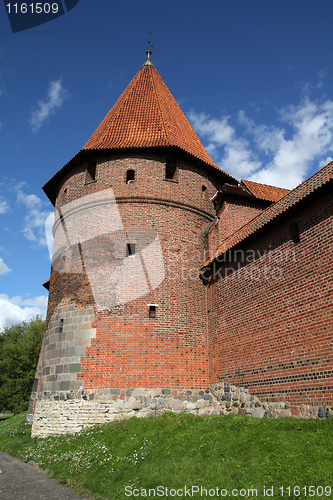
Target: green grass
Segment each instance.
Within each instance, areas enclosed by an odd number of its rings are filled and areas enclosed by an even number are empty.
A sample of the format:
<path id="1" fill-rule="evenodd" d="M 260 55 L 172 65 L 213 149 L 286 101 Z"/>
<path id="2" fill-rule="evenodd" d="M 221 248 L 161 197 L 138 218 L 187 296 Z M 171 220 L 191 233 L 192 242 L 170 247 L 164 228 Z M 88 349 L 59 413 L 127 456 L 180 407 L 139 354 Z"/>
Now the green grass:
<path id="1" fill-rule="evenodd" d="M 333 420 L 259 419 L 237 416 L 196 417 L 191 415 L 167 413 L 160 417 L 145 419 L 132 419 L 85 430 L 78 434 L 40 439 L 30 437 L 30 427 L 24 424 L 25 415 L 21 414 L 0 422 L 0 450 L 8 452 L 22 459 L 35 462 L 41 467 L 49 469 L 57 479 L 73 486 L 79 491 L 89 491 L 98 498 L 109 499 L 144 498 L 144 488 L 149 499 L 148 489 L 156 489 L 160 486 L 178 490 L 197 485 L 208 489 L 227 489 L 227 497 L 235 489 L 241 490 L 237 498 L 255 498 L 249 489 L 257 489 L 256 498 L 263 499 L 272 498 L 264 494 L 264 488 L 273 488 L 273 498 L 303 499 L 308 498 L 333 498 L 327 489 L 322 492 L 320 487 L 333 487 Z M 125 496 L 125 486 L 139 489 L 137 496 Z M 196 493 L 188 498 L 222 498 L 222 496 Z M 303 487 L 315 486 L 315 495 L 310 495 Z M 173 498 L 182 498 L 180 493 Z M 281 486 L 285 489 L 282 495 Z"/>

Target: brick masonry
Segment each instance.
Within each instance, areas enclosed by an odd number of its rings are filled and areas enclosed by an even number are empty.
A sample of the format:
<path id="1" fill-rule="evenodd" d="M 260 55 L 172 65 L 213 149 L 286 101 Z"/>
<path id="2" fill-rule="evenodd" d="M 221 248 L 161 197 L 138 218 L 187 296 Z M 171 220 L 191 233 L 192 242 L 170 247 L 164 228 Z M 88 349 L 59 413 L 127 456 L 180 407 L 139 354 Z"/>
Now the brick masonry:
<path id="1" fill-rule="evenodd" d="M 252 200 L 241 201 L 225 197 L 219 220 L 212 201 L 219 183 L 197 165 L 180 160 L 174 180 L 165 180 L 167 156 L 147 155 L 114 156 L 97 162 L 96 177 L 87 181 L 87 164 L 78 165 L 59 187 L 56 205 L 60 215 L 54 229 L 59 254 L 52 265 L 46 333 L 37 370 L 29 412 L 29 420 L 33 420 L 32 435 L 45 436 L 53 433 L 74 432 L 86 426 L 136 416 L 147 416 L 165 411 L 189 411 L 197 415 L 239 413 L 270 417 L 296 415 L 307 417 L 322 417 L 332 411 L 332 279 L 332 198 L 329 192 L 281 220 L 231 255 L 226 262 L 215 263 L 208 285 L 199 279 L 199 270 L 207 255 L 219 242 L 265 208 Z M 125 283 L 133 295 L 113 294 L 120 282 L 106 279 L 113 265 L 122 273 L 125 261 L 134 262 L 132 280 Z M 149 268 L 157 255 L 144 252 L 157 239 L 163 258 L 163 278 L 154 285 Z M 117 206 L 116 224 L 101 201 L 107 195 Z M 126 256 L 126 244 L 136 244 L 136 259 Z M 216 240 L 210 239 L 208 250 L 206 236 L 212 225 L 218 231 Z M 135 170 L 134 183 L 126 183 L 128 170 Z M 69 233 L 75 234 L 64 253 L 62 248 Z M 147 283 L 140 293 L 134 291 L 141 278 Z M 93 228 L 90 241 L 80 226 Z M 156 307 L 155 317 L 148 316 L 151 303 Z M 140 279 L 137 270 L 142 264 L 144 269 Z M 79 221 L 76 235 L 75 222 Z M 96 294 L 96 281 L 100 294 Z"/>
<path id="2" fill-rule="evenodd" d="M 211 379 L 218 379 L 246 387 L 261 399 L 273 401 L 285 400 L 294 405 L 308 404 L 313 405 L 332 405 L 333 371 L 332 338 L 333 326 L 332 303 L 333 290 L 332 273 L 333 264 L 332 243 L 332 216 L 333 202 L 331 192 L 315 197 L 314 201 L 286 216 L 252 241 L 229 253 L 225 262 L 215 264 L 212 277 L 208 286 L 208 301 L 211 354 Z"/>

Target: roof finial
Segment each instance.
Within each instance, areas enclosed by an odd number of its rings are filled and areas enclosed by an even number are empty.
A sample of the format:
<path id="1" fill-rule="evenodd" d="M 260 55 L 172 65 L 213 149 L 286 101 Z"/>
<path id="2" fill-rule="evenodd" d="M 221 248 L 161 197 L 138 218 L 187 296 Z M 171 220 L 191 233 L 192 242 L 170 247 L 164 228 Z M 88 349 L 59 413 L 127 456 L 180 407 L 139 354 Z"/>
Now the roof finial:
<path id="1" fill-rule="evenodd" d="M 151 46 L 154 51 L 156 51 L 155 47 L 153 45 L 150 40 L 150 38 L 151 32 L 148 32 L 149 37 L 149 41 L 148 42 L 149 46 Z M 149 51 L 149 48 L 148 49 Z"/>
<path id="2" fill-rule="evenodd" d="M 149 47 L 146 53 L 147 57 L 147 58 L 143 66 L 154 66 L 151 60 L 151 51 Z M 151 32 L 148 32 L 149 38 L 148 44 L 155 52 L 156 50 L 152 44 L 150 40 L 150 38 Z"/>

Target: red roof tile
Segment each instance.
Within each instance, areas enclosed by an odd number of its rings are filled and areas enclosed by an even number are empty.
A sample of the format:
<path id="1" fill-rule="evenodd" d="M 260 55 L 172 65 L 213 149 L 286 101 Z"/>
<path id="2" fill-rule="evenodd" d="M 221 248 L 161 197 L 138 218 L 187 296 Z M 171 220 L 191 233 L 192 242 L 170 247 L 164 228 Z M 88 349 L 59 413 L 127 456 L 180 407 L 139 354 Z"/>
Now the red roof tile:
<path id="1" fill-rule="evenodd" d="M 240 184 L 243 184 L 247 190 L 257 198 L 268 201 L 276 202 L 286 195 L 290 190 L 273 186 L 271 186 L 251 181 L 246 180 L 242 180 Z"/>
<path id="2" fill-rule="evenodd" d="M 258 215 L 249 222 L 234 233 L 223 242 L 214 254 L 201 268 L 209 266 L 216 258 L 221 256 L 235 246 L 264 227 L 279 216 L 293 207 L 329 182 L 333 180 L 333 162 L 331 162 L 294 189 L 286 194 L 285 196 Z"/>
<path id="3" fill-rule="evenodd" d="M 164 82 L 154 66 L 150 64 L 144 64 L 132 80 L 109 112 L 84 146 L 83 150 L 142 148 L 153 147 L 176 147 L 186 152 L 222 173 L 221 169 L 215 165 Z M 236 181 L 232 177 L 226 174 L 231 180 Z"/>

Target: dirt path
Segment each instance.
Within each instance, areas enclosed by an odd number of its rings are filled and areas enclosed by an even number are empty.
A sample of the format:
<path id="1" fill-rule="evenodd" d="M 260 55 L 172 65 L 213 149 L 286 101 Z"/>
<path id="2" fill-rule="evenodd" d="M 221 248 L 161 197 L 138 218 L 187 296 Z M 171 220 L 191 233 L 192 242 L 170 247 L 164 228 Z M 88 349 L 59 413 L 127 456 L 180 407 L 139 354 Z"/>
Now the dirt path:
<path id="1" fill-rule="evenodd" d="M 12 457 L 6 453 L 0 452 L 0 500 L 65 500 L 76 499 L 87 500 L 89 498 L 77 495 L 69 488 L 60 484 L 55 480 L 49 478 L 46 472 L 39 470 L 38 468 L 20 461 Z"/>

